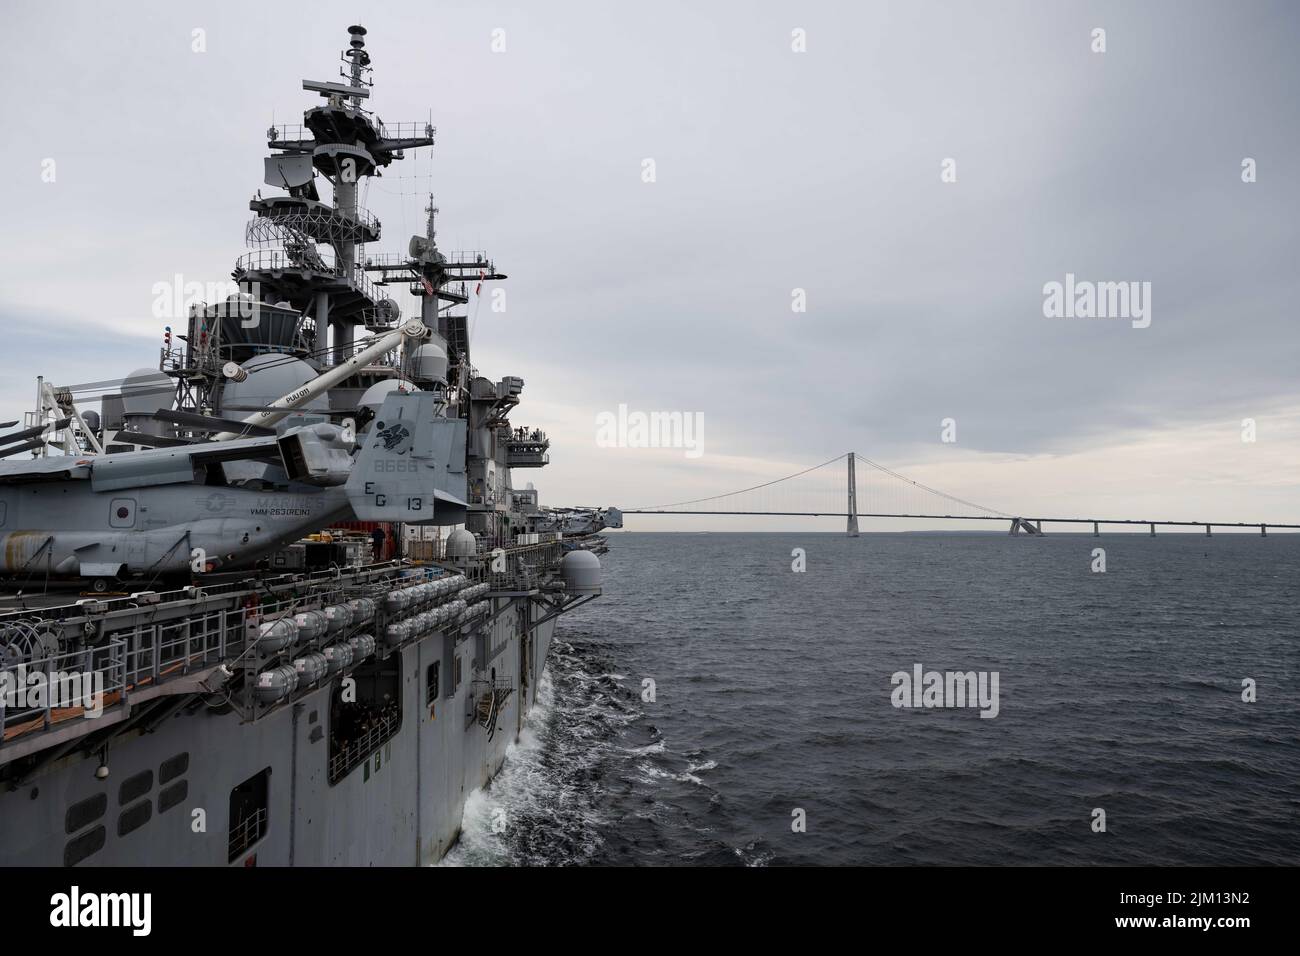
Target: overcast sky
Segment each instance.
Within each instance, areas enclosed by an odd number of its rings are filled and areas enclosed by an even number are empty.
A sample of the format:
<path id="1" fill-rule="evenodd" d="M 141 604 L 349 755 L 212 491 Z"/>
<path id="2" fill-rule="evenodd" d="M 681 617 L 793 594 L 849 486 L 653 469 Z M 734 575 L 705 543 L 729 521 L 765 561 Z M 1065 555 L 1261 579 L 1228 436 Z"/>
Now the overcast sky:
<path id="1" fill-rule="evenodd" d="M 0 74 L 8 91 L 3 184 L 0 392 L 6 419 L 29 406 L 37 371 L 63 383 L 107 378 L 156 363 L 162 323 L 150 314 L 157 281 L 223 281 L 243 247 L 248 198 L 260 187 L 267 125 L 296 121 L 313 102 L 301 79 L 335 80 L 348 24 L 363 22 L 375 70 L 372 106 L 387 123 L 434 120 L 439 144 L 389 168 L 362 196 L 386 229 L 378 250 L 404 250 L 430 188 L 438 197 L 442 248 L 486 248 L 508 276 L 506 313 L 478 312 L 473 359 L 484 375 L 522 375 L 525 400 L 513 419 L 551 432 L 552 466 L 532 474 L 546 503 L 650 505 L 746 487 L 854 449 L 932 485 L 1010 512 L 1300 522 L 1300 335 L 1297 330 L 1300 181 L 1300 7 L 1286 3 L 527 3 L 170 3 L 115 5 L 25 1 L 10 5 Z M 596 416 L 623 403 L 633 410 L 703 413 L 705 453 L 597 447 Z M 1072 273 L 1082 280 L 1151 282 L 1150 327 L 1116 319 L 1044 317 L 1043 286 Z M 632 519 L 631 529 L 837 527 L 800 521 Z M 941 442 L 942 419 L 956 420 L 956 443 Z M 807 312 L 791 311 L 793 289 L 806 289 Z M 1242 419 L 1256 419 L 1257 441 L 1242 442 Z M 1244 158 L 1256 160 L 1257 182 L 1242 182 Z M 956 182 L 941 181 L 943 160 L 955 159 Z M 1093 52 L 1093 29 L 1105 28 L 1106 52 Z M 793 30 L 806 30 L 806 53 L 792 50 Z M 206 52 L 192 52 L 194 29 L 205 30 Z M 55 159 L 55 182 L 41 181 L 45 159 Z M 643 182 L 643 160 L 654 159 L 656 181 Z"/>

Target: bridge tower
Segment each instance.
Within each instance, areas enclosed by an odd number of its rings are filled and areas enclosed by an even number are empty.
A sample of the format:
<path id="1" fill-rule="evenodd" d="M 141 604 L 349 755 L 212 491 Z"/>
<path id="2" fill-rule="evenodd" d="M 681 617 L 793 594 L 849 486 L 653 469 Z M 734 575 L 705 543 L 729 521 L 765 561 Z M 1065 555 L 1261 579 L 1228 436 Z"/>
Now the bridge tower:
<path id="1" fill-rule="evenodd" d="M 855 462 L 855 453 L 849 452 L 847 458 L 848 497 L 847 502 L 847 521 L 846 534 L 850 537 L 859 537 L 856 491 Z"/>

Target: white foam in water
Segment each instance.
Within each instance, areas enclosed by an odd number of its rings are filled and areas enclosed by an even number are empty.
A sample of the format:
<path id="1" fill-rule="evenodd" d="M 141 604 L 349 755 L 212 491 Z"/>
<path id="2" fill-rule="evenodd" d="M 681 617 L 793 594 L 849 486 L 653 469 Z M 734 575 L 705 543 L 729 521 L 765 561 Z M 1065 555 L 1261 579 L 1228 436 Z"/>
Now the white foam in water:
<path id="1" fill-rule="evenodd" d="M 519 741 L 508 749 L 504 766 L 489 786 L 473 792 L 466 801 L 460 839 L 441 864 L 454 866 L 548 865 L 620 861 L 621 848 L 639 841 L 645 829 L 701 832 L 695 824 L 683 822 L 679 805 L 684 785 L 696 793 L 705 784 L 697 774 L 717 766 L 697 753 L 690 759 L 671 751 L 663 737 L 642 743 L 659 732 L 646 724 L 639 693 L 613 688 L 614 682 L 628 677 L 609 668 L 598 645 L 554 642 L 535 705 L 528 717 Z M 611 786 L 618 792 L 635 787 L 637 806 L 631 816 L 609 797 Z"/>
<path id="2" fill-rule="evenodd" d="M 625 752 L 636 755 L 641 755 L 653 753 L 663 753 L 665 750 L 665 743 L 662 739 L 657 742 L 640 747 L 628 748 L 619 748 Z"/>
<path id="3" fill-rule="evenodd" d="M 535 703 L 526 720 L 518 741 L 508 747 L 503 767 L 488 787 L 475 789 L 466 800 L 459 840 L 439 865 L 456 866 L 488 866 L 507 865 L 515 862 L 509 839 L 511 823 L 520 821 L 545 793 L 549 782 L 539 761 L 544 751 L 544 737 L 553 713 L 554 687 L 548 670 L 543 672 Z M 499 829 L 504 824 L 503 832 L 494 832 L 494 823 Z"/>
<path id="4" fill-rule="evenodd" d="M 549 665 L 541 679 L 536 703 L 527 718 L 519 740 L 508 749 L 504 766 L 487 788 L 475 791 L 468 797 L 463 817 L 461 837 L 443 861 L 443 865 L 495 866 L 580 863 L 591 859 L 603 844 L 604 815 L 595 807 L 601 791 L 595 779 L 622 725 L 637 715 L 613 709 L 605 695 L 594 692 L 594 678 L 576 668 L 571 645 L 554 644 L 550 661 L 564 674 L 558 688 Z"/>

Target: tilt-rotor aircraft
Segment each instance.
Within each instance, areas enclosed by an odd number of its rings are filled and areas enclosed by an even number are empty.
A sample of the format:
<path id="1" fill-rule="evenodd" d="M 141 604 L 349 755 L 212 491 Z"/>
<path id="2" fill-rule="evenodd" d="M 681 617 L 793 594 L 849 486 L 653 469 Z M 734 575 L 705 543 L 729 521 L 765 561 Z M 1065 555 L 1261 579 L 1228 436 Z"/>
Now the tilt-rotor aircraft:
<path id="1" fill-rule="evenodd" d="M 117 579 L 242 567 L 312 531 L 342 520 L 378 520 L 451 526 L 466 522 L 465 420 L 447 416 L 445 352 L 422 322 L 409 321 L 260 411 L 239 421 L 158 411 L 152 418 L 219 430 L 207 441 L 119 431 L 115 439 L 164 446 L 106 454 L 49 455 L 22 462 L 0 462 L 0 514 L 13 516 L 22 527 L 0 534 L 0 571 L 10 574 L 41 573 L 90 579 L 100 591 Z M 293 413 L 373 360 L 401 347 L 416 380 L 394 390 L 363 397 L 355 418 L 336 425 L 325 414 Z"/>

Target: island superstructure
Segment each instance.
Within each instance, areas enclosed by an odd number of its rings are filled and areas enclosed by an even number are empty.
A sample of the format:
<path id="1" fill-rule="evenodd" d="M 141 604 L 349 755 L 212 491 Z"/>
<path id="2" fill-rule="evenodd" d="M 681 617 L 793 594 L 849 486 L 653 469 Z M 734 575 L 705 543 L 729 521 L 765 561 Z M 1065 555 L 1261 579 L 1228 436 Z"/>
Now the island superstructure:
<path id="1" fill-rule="evenodd" d="M 600 529 L 622 524 L 617 509 L 546 510 L 534 488 L 514 489 L 512 470 L 546 465 L 551 443 L 540 429 L 511 423 L 525 384 L 518 376 L 482 377 L 471 362 L 466 307 L 484 284 L 505 279 L 485 253 L 440 251 L 433 198 L 424 208 L 426 228 L 398 255 L 368 253 L 383 233 L 379 220 L 360 206 L 358 184 L 435 141 L 431 123 L 385 124 L 368 108 L 373 87 L 364 27 L 352 26 L 341 81 L 303 81 L 320 98 L 297 124 L 270 128 L 263 186 L 250 202 L 249 251 L 235 262 L 229 296 L 187 308 L 184 332 L 166 328 L 157 366 L 132 372 L 91 411 L 74 388 L 38 379 L 36 406 L 0 442 L 0 865 L 392 865 L 436 862 L 456 839 L 466 796 L 497 772 L 537 695 L 557 617 L 600 595 Z M 387 291 L 406 288 L 418 298 L 418 315 L 407 318 Z"/>

